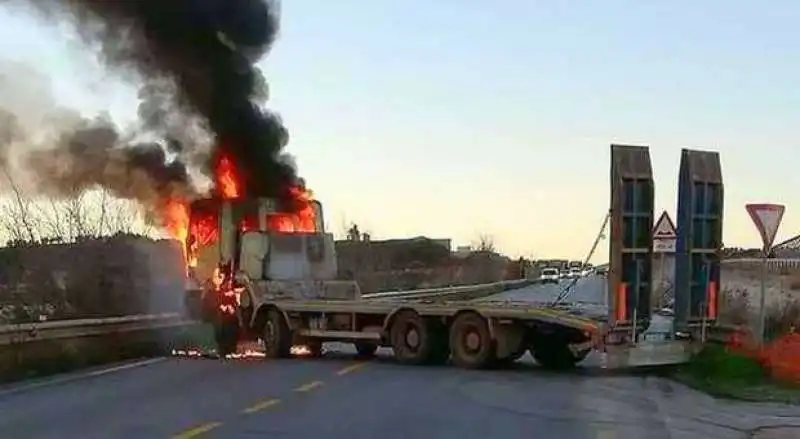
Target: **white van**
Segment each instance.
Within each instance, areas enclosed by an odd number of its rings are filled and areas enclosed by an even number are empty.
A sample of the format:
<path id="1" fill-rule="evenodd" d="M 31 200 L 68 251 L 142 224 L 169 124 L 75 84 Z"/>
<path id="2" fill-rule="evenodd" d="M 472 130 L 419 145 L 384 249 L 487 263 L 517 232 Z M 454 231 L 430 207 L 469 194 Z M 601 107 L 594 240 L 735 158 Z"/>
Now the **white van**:
<path id="1" fill-rule="evenodd" d="M 560 274 L 558 269 L 554 268 L 544 268 L 541 273 L 539 279 L 543 283 L 558 283 L 560 278 Z"/>

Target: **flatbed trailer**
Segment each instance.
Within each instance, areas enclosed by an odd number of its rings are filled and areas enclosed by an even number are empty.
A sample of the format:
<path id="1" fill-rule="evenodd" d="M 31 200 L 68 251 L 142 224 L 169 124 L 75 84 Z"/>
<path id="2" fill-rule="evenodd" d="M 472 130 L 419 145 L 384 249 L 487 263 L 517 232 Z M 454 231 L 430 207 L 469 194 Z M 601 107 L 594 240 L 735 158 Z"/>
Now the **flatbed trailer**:
<path id="1" fill-rule="evenodd" d="M 379 347 L 391 348 L 397 361 L 402 364 L 419 365 L 443 364 L 451 360 L 455 366 L 471 369 L 483 369 L 512 364 L 528 351 L 540 366 L 550 369 L 569 369 L 580 363 L 593 351 L 599 354 L 601 368 L 617 368 L 667 365 L 685 362 L 696 347 L 691 340 L 670 339 L 651 343 L 629 332 L 629 328 L 615 329 L 596 316 L 581 315 L 581 311 L 522 303 L 453 301 L 449 302 L 382 300 L 301 300 L 278 298 L 264 301 L 252 312 L 230 319 L 230 327 L 247 328 L 245 335 L 239 332 L 230 349 L 235 349 L 235 340 L 243 339 L 260 340 L 267 358 L 290 358 L 293 345 L 306 346 L 312 355 L 321 355 L 323 342 L 352 343 L 360 357 L 372 357 Z M 250 324 L 241 325 L 244 316 Z M 224 323 L 215 327 L 225 328 Z"/>
<path id="2" fill-rule="evenodd" d="M 263 301 L 251 315 L 247 316 L 250 337 L 262 340 L 266 356 L 270 358 L 289 357 L 292 345 L 305 345 L 315 354 L 321 353 L 322 343 L 332 341 L 353 343 L 360 356 L 372 356 L 380 346 L 392 348 L 397 361 L 406 364 L 428 364 L 443 363 L 452 357 L 453 364 L 462 367 L 476 369 L 516 361 L 529 350 L 539 364 L 549 368 L 568 368 L 582 361 L 592 349 L 600 346 L 607 331 L 605 324 L 595 319 L 573 314 L 569 311 L 526 304 L 380 300 L 301 300 L 277 298 Z M 238 318 L 231 325 L 239 325 L 242 319 Z"/>
<path id="3" fill-rule="evenodd" d="M 320 354 L 324 341 L 352 342 L 360 355 L 373 355 L 379 347 L 391 347 L 398 362 L 409 364 L 442 363 L 451 359 L 456 366 L 480 368 L 514 361 L 529 351 L 542 366 L 556 368 L 576 366 L 593 350 L 600 352 L 605 360 L 616 367 L 679 363 L 688 359 L 692 341 L 706 341 L 706 324 L 716 326 L 719 301 L 719 259 L 722 225 L 722 182 L 718 153 L 683 150 L 681 164 L 676 255 L 675 320 L 661 342 L 641 336 L 652 324 L 654 184 L 648 147 L 631 145 L 611 145 L 611 199 L 608 217 L 609 259 L 604 316 L 598 316 L 581 309 L 525 303 L 449 302 L 363 299 L 353 276 L 340 277 L 334 237 L 325 231 L 321 203 L 310 201 L 314 222 L 313 232 L 284 231 L 272 220 L 287 218 L 275 200 L 263 198 L 210 198 L 193 201 L 186 250 L 193 278 L 203 284 L 197 313 L 213 324 L 219 354 L 233 353 L 239 340 L 261 340 L 267 357 L 289 357 L 292 345 L 301 344 Z M 357 266 L 372 257 L 373 243 L 361 240 L 345 242 Z"/>

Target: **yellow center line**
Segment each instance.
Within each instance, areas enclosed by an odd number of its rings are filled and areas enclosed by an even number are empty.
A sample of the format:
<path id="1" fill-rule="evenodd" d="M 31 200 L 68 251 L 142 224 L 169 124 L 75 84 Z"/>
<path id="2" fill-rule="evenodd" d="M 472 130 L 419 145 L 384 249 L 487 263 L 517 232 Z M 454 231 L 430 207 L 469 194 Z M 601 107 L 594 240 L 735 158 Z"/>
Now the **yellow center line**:
<path id="1" fill-rule="evenodd" d="M 336 372 L 336 375 L 341 376 L 358 370 L 362 368 L 367 364 L 365 363 L 358 363 L 345 367 L 340 370 Z"/>
<path id="2" fill-rule="evenodd" d="M 313 381 L 306 384 L 300 386 L 294 389 L 295 392 L 306 392 L 323 385 L 323 381 Z"/>
<path id="3" fill-rule="evenodd" d="M 269 399 L 255 404 L 242 411 L 243 413 L 250 414 L 263 410 L 276 405 L 280 403 L 280 400 L 276 399 Z"/>
<path id="4" fill-rule="evenodd" d="M 221 423 L 217 422 L 210 422 L 184 431 L 172 437 L 171 439 L 188 439 L 196 437 L 212 430 L 222 425 Z"/>

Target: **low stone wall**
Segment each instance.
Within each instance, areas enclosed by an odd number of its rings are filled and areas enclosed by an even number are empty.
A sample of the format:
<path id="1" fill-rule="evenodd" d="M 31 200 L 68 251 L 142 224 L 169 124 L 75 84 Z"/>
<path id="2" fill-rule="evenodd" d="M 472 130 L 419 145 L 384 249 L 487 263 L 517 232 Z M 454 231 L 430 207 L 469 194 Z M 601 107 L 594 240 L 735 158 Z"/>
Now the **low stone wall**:
<path id="1" fill-rule="evenodd" d="M 760 301 L 761 277 L 761 269 L 760 264 L 753 262 L 746 262 L 740 263 L 728 261 L 722 265 L 721 280 L 722 290 L 737 294 L 746 292 L 754 301 Z M 800 269 L 791 269 L 768 266 L 765 289 L 766 293 L 766 302 L 770 305 L 777 305 L 787 300 L 800 300 Z"/>
<path id="2" fill-rule="evenodd" d="M 734 261 L 723 262 L 721 276 L 720 319 L 725 323 L 747 326 L 752 329 L 757 327 L 757 313 L 761 298 L 761 266 L 757 261 Z M 770 331 L 777 332 L 784 331 L 793 325 L 800 324 L 800 268 L 777 265 L 769 265 L 765 285 L 765 298 L 768 325 L 774 328 Z"/>
<path id="3" fill-rule="evenodd" d="M 131 236 L 117 236 L 74 243 L 5 248 L 0 249 L 0 324 L 14 322 L 128 315 L 180 311 L 181 307 L 185 275 L 181 249 L 177 241 L 166 240 L 154 241 L 146 238 Z"/>

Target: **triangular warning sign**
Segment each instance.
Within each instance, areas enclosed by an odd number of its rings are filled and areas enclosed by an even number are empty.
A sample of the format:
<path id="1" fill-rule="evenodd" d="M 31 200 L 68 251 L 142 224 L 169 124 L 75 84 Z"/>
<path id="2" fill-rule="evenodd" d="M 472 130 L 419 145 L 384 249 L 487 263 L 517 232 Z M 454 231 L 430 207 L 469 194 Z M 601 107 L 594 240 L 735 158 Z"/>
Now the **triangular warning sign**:
<path id="1" fill-rule="evenodd" d="M 657 221 L 655 226 L 653 230 L 653 239 L 676 239 L 677 237 L 676 229 L 674 224 L 666 211 L 664 211 Z"/>
<path id="2" fill-rule="evenodd" d="M 751 218 L 755 224 L 761 236 L 763 244 L 765 250 L 769 250 L 774 242 L 778 229 L 785 211 L 785 206 L 776 204 L 747 204 L 746 208 Z"/>

